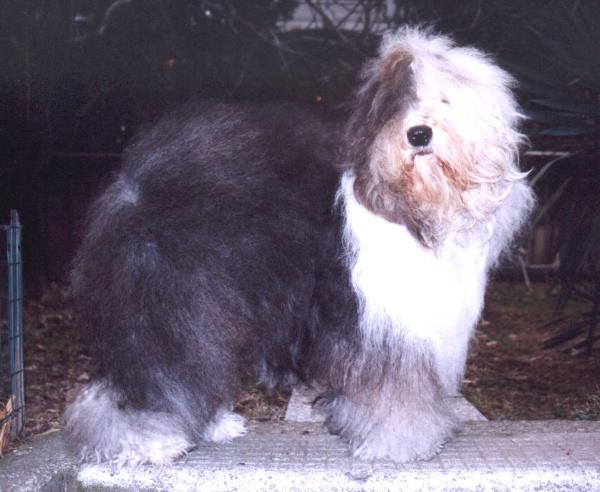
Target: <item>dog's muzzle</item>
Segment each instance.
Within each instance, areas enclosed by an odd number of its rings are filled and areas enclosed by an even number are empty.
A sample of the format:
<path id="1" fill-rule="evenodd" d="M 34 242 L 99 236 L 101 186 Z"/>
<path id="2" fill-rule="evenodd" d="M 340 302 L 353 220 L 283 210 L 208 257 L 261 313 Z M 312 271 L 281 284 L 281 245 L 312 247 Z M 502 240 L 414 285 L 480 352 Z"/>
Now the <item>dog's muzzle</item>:
<path id="1" fill-rule="evenodd" d="M 422 147 L 426 146 L 430 143 L 432 136 L 432 129 L 425 125 L 420 125 L 409 128 L 407 132 L 407 137 L 410 144 L 414 147 Z"/>

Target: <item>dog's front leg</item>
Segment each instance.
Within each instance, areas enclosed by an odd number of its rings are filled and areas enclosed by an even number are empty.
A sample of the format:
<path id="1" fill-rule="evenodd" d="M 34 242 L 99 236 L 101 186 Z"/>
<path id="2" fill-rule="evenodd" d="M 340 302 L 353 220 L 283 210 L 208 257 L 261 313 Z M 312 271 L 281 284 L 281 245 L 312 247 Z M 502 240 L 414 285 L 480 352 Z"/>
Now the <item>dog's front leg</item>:
<path id="1" fill-rule="evenodd" d="M 353 454 L 359 458 L 368 460 L 386 458 L 399 462 L 404 462 L 431 458 L 452 435 L 457 427 L 457 421 L 445 398 L 445 393 L 430 352 L 425 344 L 419 345 L 412 344 L 394 347 L 379 347 L 369 354 L 362 354 L 359 361 L 355 361 L 340 387 L 331 391 L 325 398 L 328 428 L 348 440 Z"/>

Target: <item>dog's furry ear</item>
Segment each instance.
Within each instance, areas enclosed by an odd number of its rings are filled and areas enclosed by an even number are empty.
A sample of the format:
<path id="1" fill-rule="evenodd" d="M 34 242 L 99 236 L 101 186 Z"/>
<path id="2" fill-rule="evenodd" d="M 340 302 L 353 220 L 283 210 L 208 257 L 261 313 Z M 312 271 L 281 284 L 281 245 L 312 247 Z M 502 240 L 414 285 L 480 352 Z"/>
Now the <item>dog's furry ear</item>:
<path id="1" fill-rule="evenodd" d="M 361 73 L 362 85 L 356 94 L 353 109 L 345 129 L 344 138 L 347 165 L 355 169 L 365 164 L 368 159 L 369 150 L 376 136 L 387 122 L 395 115 L 401 116 L 407 108 L 409 101 L 414 98 L 414 85 L 411 66 L 412 60 L 412 55 L 404 51 L 396 51 L 383 58 L 378 58 L 368 63 Z"/>

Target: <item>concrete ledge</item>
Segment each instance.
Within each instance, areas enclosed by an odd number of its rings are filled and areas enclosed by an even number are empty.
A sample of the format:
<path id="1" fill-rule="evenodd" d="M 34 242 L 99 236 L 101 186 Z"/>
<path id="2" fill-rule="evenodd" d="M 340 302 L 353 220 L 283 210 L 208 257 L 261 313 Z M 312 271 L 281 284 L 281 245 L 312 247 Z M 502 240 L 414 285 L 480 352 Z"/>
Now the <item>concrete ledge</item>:
<path id="1" fill-rule="evenodd" d="M 77 461 L 67 446 L 62 432 L 54 432 L 54 433 L 39 437 L 23 445 L 5 457 L 0 460 L 0 491 L 28 492 L 33 491 L 56 492 L 75 489 L 76 476 L 79 468 Z M 71 483 L 72 487 L 66 487 L 65 482 Z"/>
<path id="2" fill-rule="evenodd" d="M 24 446 L 0 462 L 0 490 L 5 491 L 122 490 L 192 490 L 213 491 L 230 490 L 251 491 L 266 490 L 281 491 L 352 490 L 515 491 L 591 491 L 600 490 L 600 422 L 545 421 L 541 422 L 470 422 L 456 439 L 447 444 L 442 453 L 430 461 L 401 465 L 385 461 L 366 463 L 351 458 L 344 443 L 337 437 L 327 434 L 320 423 L 293 423 L 255 424 L 248 435 L 224 445 L 204 445 L 173 465 L 166 467 L 117 468 L 110 465 L 87 465 L 79 467 L 66 447 L 61 432 Z"/>
<path id="3" fill-rule="evenodd" d="M 28 492 L 37 490 L 48 492 L 93 490 L 98 491 L 172 491 L 202 490 L 207 491 L 321 491 L 325 490 L 342 491 L 367 490 L 496 491 L 600 491 L 600 422 L 490 422 L 462 397 L 452 398 L 451 403 L 466 427 L 431 461 L 400 465 L 387 461 L 367 463 L 350 458 L 346 445 L 338 438 L 327 433 L 322 424 L 324 416 L 310 406 L 317 393 L 307 388 L 295 389 L 289 404 L 285 422 L 254 424 L 247 435 L 228 444 L 205 444 L 171 466 L 155 467 L 118 468 L 112 465 L 79 465 L 69 450 L 62 433 L 55 433 L 25 445 L 0 462 L 0 491 Z"/>

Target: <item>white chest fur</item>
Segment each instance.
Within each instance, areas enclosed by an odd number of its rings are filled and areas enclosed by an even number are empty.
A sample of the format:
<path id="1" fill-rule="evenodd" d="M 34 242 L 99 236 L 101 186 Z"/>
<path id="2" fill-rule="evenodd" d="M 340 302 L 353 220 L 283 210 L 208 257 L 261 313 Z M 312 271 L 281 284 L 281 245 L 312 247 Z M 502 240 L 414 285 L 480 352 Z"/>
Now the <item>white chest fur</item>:
<path id="1" fill-rule="evenodd" d="M 486 240 L 474 238 L 463 240 L 449 236 L 443 245 L 436 251 L 423 247 L 404 226 L 392 223 L 374 214 L 357 202 L 352 192 L 352 177 L 345 176 L 342 181 L 342 192 L 345 204 L 345 239 L 349 254 L 348 262 L 351 269 L 353 286 L 358 298 L 361 311 L 360 323 L 365 342 L 376 345 L 383 340 L 401 344 L 406 349 L 432 353 L 440 380 L 447 393 L 455 394 L 462 377 L 470 337 L 482 309 L 486 281 L 487 245 Z"/>

